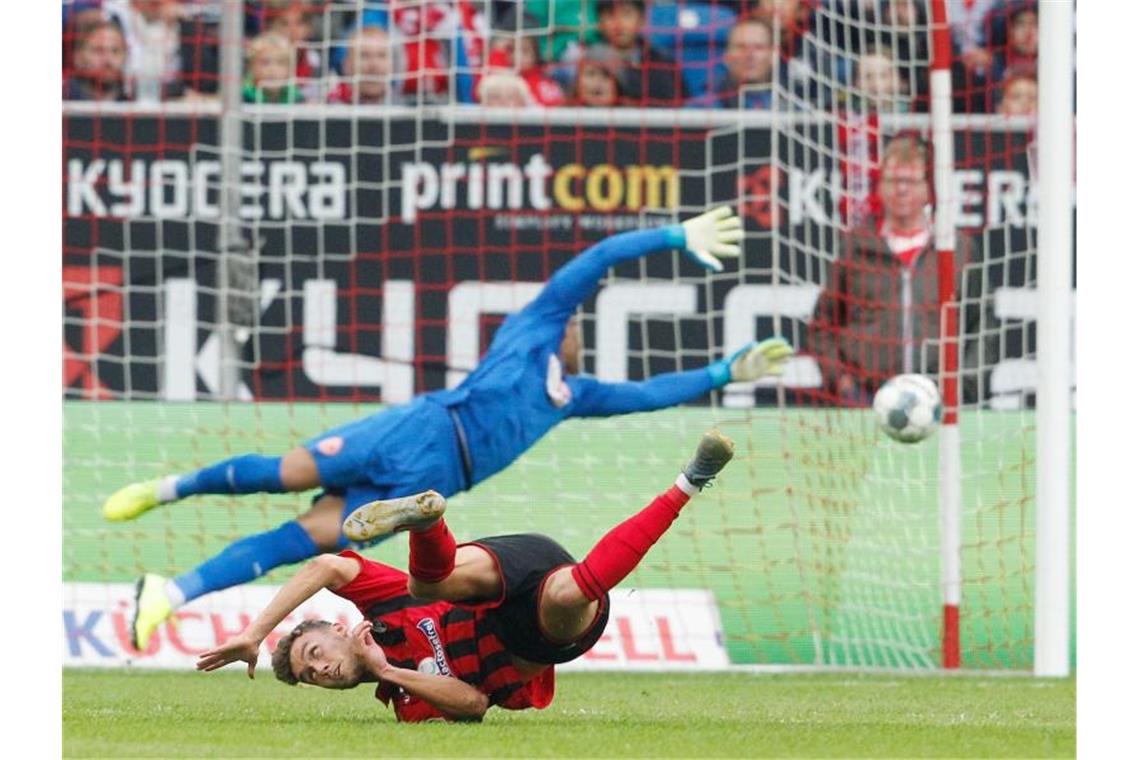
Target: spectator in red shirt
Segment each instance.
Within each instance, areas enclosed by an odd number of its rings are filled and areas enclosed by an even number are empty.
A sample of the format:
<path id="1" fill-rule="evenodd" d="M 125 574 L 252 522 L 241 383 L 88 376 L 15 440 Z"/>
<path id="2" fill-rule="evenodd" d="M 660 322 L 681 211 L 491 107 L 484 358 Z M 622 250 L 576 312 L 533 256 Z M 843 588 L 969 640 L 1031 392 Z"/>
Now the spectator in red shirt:
<path id="1" fill-rule="evenodd" d="M 537 41 L 533 35 L 500 35 L 492 39 L 488 60 L 489 66 L 493 69 L 515 69 L 529 91 L 529 99 L 535 104 L 543 106 L 558 106 L 564 104 L 565 95 L 558 83 L 546 75 L 539 53 Z"/>
<path id="2" fill-rule="evenodd" d="M 490 107 L 527 107 L 534 104 L 530 91 L 525 81 L 515 72 L 507 70 L 494 70 L 482 76 L 477 87 L 477 100 L 480 104 Z"/>
<path id="3" fill-rule="evenodd" d="M 942 320 L 939 296 L 940 271 L 928 207 L 932 197 L 930 152 L 924 142 L 909 134 L 894 137 L 883 150 L 878 190 L 883 208 L 882 222 L 857 227 L 844 234 L 808 331 L 808 342 L 819 363 L 828 400 L 859 406 L 869 404 L 878 387 L 895 374 L 915 372 L 938 375 L 939 352 L 929 350 L 929 343 L 941 337 Z M 972 247 L 966 235 L 958 235 L 955 254 L 956 272 L 972 258 Z M 976 284 L 969 289 L 974 298 L 978 297 Z M 968 323 L 965 332 L 973 334 L 974 326 Z"/>
<path id="4" fill-rule="evenodd" d="M 343 80 L 337 83 L 329 93 L 328 100 L 333 103 L 368 104 L 392 104 L 406 101 L 401 95 L 393 91 L 392 82 L 393 69 L 391 40 L 386 30 L 376 26 L 365 26 L 357 29 L 349 38 L 343 65 Z"/>
<path id="5" fill-rule="evenodd" d="M 667 52 L 650 45 L 644 34 L 646 20 L 644 0 L 597 0 L 598 30 L 605 41 L 623 60 L 622 74 L 623 88 L 632 102 L 644 105 L 668 106 L 686 98 L 688 91 L 674 57 Z"/>
<path id="6" fill-rule="evenodd" d="M 127 54 L 125 38 L 120 27 L 111 21 L 102 21 L 92 25 L 79 40 L 74 51 L 74 72 L 63 82 L 63 100 L 108 101 L 131 101 L 125 70 Z"/>
<path id="7" fill-rule="evenodd" d="M 272 658 L 275 676 L 289 685 L 300 682 L 335 689 L 353 688 L 361 683 L 377 683 L 376 698 L 392 706 L 400 722 L 443 720 L 478 721 L 493 704 L 507 709 L 546 708 L 554 698 L 555 665 L 575 660 L 591 649 L 604 633 L 609 614 L 609 592 L 628 576 L 679 515 L 686 503 L 713 480 L 733 456 L 733 442 L 715 430 L 704 434 L 696 453 L 669 489 L 636 514 L 608 531 L 580 563 L 551 538 L 535 534 L 497 536 L 458 546 L 443 518 L 445 499 L 434 491 L 366 504 L 347 517 L 343 530 L 354 541 L 369 541 L 397 530 L 409 530 L 409 575 L 350 551 L 317 557 L 291 578 L 245 631 L 199 657 L 197 669 L 209 671 L 243 660 L 252 679 L 262 641 L 292 612 L 323 588 L 354 603 L 365 618 L 350 631 L 341 623 L 306 620 L 279 641 Z"/>

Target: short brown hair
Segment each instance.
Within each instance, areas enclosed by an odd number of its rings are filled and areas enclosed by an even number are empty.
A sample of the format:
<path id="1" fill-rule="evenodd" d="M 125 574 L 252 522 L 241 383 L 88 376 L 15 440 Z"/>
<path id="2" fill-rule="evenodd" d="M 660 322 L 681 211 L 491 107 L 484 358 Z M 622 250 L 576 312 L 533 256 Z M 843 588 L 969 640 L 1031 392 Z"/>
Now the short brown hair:
<path id="1" fill-rule="evenodd" d="M 318 628 L 331 627 L 332 623 L 322 620 L 311 619 L 303 621 L 279 641 L 272 656 L 272 666 L 275 677 L 286 684 L 293 685 L 297 684 L 299 680 L 292 670 L 291 663 L 291 650 L 296 640 L 305 633 Z"/>
<path id="2" fill-rule="evenodd" d="M 883 150 L 880 166 L 885 168 L 889 161 L 908 164 L 917 163 L 922 165 L 929 177 L 930 171 L 930 153 L 927 145 L 921 138 L 913 134 L 902 134 L 891 139 Z"/>

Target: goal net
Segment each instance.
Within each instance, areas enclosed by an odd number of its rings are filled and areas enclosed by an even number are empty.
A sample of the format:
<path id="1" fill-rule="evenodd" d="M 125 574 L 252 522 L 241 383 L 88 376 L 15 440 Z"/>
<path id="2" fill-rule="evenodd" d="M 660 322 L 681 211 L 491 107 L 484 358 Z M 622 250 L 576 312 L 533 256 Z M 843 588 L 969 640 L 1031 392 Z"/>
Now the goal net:
<path id="1" fill-rule="evenodd" d="M 585 371 L 611 382 L 700 367 L 757 338 L 782 333 L 799 351 L 781 384 L 735 385 L 681 408 L 623 417 L 566 421 L 505 471 L 450 501 L 449 523 L 459 539 L 530 530 L 550 534 L 577 556 L 670 483 L 702 432 L 715 424 L 737 441 L 737 458 L 712 490 L 700 495 L 613 598 L 622 610 L 587 664 L 629 667 L 689 667 L 740 664 L 929 668 L 942 666 L 945 629 L 941 497 L 947 475 L 937 438 L 906 447 L 880 434 L 864 398 L 839 397 L 812 341 L 814 317 L 848 233 L 877 219 L 878 160 L 888 139 L 905 130 L 930 138 L 932 27 L 929 3 L 916 2 L 910 19 L 841 15 L 827 2 L 792 20 L 771 18 L 778 47 L 767 111 L 749 107 L 748 91 L 732 108 L 487 108 L 469 103 L 501 38 L 550 56 L 561 38 L 586 49 L 594 29 L 554 9 L 492 29 L 490 3 L 314 2 L 306 6 L 310 32 L 290 82 L 308 102 L 241 106 L 241 146 L 224 145 L 219 102 L 64 105 L 64 552 L 70 662 L 139 660 L 123 640 L 129 584 L 143 572 L 181 573 L 243 536 L 272 528 L 306 510 L 312 494 L 196 497 L 114 525 L 99 517 L 101 500 L 125 483 L 194 469 L 240 452 L 281 453 L 333 426 L 458 382 L 473 368 L 504 317 L 526 304 L 557 268 L 609 233 L 677 220 L 725 202 L 746 218 L 747 244 L 741 262 L 711 276 L 674 251 L 618 266 L 581 308 Z M 954 206 L 945 205 L 977 256 L 952 274 L 961 299 L 921 300 L 940 329 L 904 343 L 888 337 L 873 349 L 911 355 L 914 371 L 958 382 L 961 665 L 1027 669 L 1032 647 L 1033 442 L 1032 435 L 1033 206 L 1026 121 L 954 117 Z M 645 38 L 670 49 L 689 90 L 716 80 L 736 16 L 729 3 L 651 3 Z M 206 597 L 184 609 L 182 628 L 162 627 L 145 658 L 191 652 L 240 627 L 254 600 L 234 613 Z M 353 28 L 382 25 L 396 70 L 383 104 L 361 105 L 365 81 L 343 67 Z M 285 566 L 226 598 L 253 600 L 295 571 Z M 399 536 L 367 552 L 399 567 L 406 563 L 406 540 Z M 862 71 L 876 54 L 894 74 L 873 85 Z M 902 367 L 859 377 L 866 394 Z M 218 32 L 208 22 L 189 31 L 207 48 Z M 948 344 L 958 369 L 945 369 Z M 553 82 L 566 68 L 547 65 Z"/>

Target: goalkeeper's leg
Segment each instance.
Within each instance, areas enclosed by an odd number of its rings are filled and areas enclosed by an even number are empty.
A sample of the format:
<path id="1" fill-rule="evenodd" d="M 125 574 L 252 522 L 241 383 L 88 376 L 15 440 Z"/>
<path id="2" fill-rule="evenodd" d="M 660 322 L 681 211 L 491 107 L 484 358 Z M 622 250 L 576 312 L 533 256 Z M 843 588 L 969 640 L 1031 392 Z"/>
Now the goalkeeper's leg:
<path id="1" fill-rule="evenodd" d="M 109 497 L 103 507 L 104 518 L 111 520 L 123 520 L 134 519 L 157 505 L 196 495 L 207 494 L 241 495 L 261 492 L 278 493 L 308 490 L 321 484 L 316 460 L 308 449 L 298 446 L 284 456 L 265 456 L 257 454 L 246 454 L 223 460 L 193 472 L 179 476 L 173 475 L 160 479 L 130 484 Z"/>
<path id="2" fill-rule="evenodd" d="M 217 554 L 186 573 L 170 579 L 154 574 L 146 574 L 137 584 L 131 632 L 133 645 L 142 652 L 156 628 L 180 606 L 202 595 L 248 582 L 282 565 L 300 562 L 323 552 L 335 550 L 343 544 L 340 527 L 345 501 L 344 497 L 326 494 L 317 499 L 310 510 L 295 520 L 289 521 L 272 530 L 239 539 Z"/>

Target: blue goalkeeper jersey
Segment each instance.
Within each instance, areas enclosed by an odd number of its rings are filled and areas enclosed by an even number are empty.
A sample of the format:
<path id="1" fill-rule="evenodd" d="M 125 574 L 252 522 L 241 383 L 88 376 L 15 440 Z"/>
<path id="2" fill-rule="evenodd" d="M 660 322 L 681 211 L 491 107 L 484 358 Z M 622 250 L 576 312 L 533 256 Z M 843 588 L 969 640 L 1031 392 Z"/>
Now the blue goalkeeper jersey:
<path id="1" fill-rule="evenodd" d="M 558 271 L 531 304 L 503 322 L 483 360 L 458 388 L 425 394 L 410 402 L 334 428 L 305 443 L 316 461 L 322 486 L 345 493 L 346 512 L 370 500 L 404 495 L 432 488 L 448 496 L 469 488 L 508 466 L 559 422 L 568 417 L 598 417 L 667 408 L 698 397 L 719 385 L 707 368 L 663 374 L 641 382 L 606 383 L 584 376 L 564 376 L 559 351 L 567 320 L 612 265 L 658 250 L 684 246 L 684 236 L 680 225 L 613 236 L 587 250 Z"/>
<path id="2" fill-rule="evenodd" d="M 605 383 L 589 377 L 563 374 L 559 351 L 567 321 L 613 265 L 659 250 L 684 246 L 684 234 L 679 224 L 667 227 L 629 232 L 607 238 L 559 269 L 535 300 L 503 322 L 483 360 L 458 388 L 432 393 L 428 398 L 457 412 L 471 459 L 471 486 L 504 469 L 563 419 L 570 417 L 599 417 L 662 409 L 702 396 L 717 386 L 706 368 L 660 375 L 642 382 Z"/>

